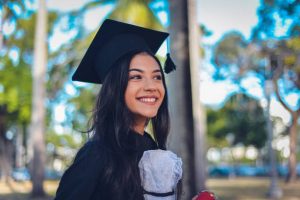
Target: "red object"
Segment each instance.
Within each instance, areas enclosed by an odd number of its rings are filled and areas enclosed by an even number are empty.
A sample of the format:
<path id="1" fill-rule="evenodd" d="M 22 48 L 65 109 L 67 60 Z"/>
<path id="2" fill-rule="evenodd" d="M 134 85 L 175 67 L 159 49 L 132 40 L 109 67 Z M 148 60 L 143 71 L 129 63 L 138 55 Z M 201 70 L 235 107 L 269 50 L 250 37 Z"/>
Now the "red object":
<path id="1" fill-rule="evenodd" d="M 197 198 L 195 199 L 198 200 L 217 200 L 213 193 L 212 193 L 208 191 L 203 191 L 199 193 Z"/>

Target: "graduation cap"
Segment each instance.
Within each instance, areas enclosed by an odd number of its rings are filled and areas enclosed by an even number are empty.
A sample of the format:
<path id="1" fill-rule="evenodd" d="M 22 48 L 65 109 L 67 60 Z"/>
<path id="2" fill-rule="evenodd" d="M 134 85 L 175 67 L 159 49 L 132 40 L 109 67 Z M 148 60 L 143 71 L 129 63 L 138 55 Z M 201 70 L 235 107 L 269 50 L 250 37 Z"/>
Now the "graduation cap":
<path id="1" fill-rule="evenodd" d="M 75 72 L 72 77 L 72 81 L 77 81 L 102 84 L 105 77 L 115 62 L 128 52 L 135 51 L 149 51 L 154 54 L 156 53 L 163 42 L 169 35 L 169 33 L 158 31 L 121 22 L 109 19 L 106 19 L 101 26 Z M 168 73 L 176 68 L 168 53 L 165 65 L 165 72 Z"/>

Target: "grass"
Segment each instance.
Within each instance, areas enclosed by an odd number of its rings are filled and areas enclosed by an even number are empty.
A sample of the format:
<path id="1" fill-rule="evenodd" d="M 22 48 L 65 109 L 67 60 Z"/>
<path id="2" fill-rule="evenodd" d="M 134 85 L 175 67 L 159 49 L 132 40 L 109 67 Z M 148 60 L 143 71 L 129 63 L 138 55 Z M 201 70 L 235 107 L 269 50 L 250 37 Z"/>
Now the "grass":
<path id="1" fill-rule="evenodd" d="M 215 193 L 219 198 L 219 200 L 267 200 L 266 196 L 270 183 L 269 179 L 265 178 L 238 178 L 234 179 L 208 179 L 207 184 L 209 190 Z M 0 200 L 32 200 L 29 193 L 32 187 L 30 182 L 13 182 L 9 185 L 5 184 L 4 182 L 0 182 Z M 300 181 L 292 184 L 286 184 L 282 181 L 279 181 L 279 185 L 283 191 L 283 196 L 280 200 L 300 200 Z M 49 200 L 53 199 L 58 183 L 57 181 L 47 181 L 44 183 L 44 187 L 48 195 L 48 196 L 42 199 L 35 199 L 38 200 Z"/>
<path id="2" fill-rule="evenodd" d="M 30 196 L 30 192 L 32 188 L 31 182 L 28 181 L 24 182 L 16 182 L 12 181 L 8 184 L 2 181 L 2 183 L 0 180 L 0 200 L 30 200 L 33 198 Z M 35 200 L 52 200 L 56 191 L 58 185 L 58 181 L 45 181 L 44 184 L 44 189 L 46 190 L 47 194 L 48 195 L 44 198 L 40 198 Z"/>
<path id="3" fill-rule="evenodd" d="M 236 178 L 234 179 L 209 179 L 207 183 L 208 188 L 218 196 L 220 200 L 267 200 L 267 194 L 270 184 L 270 180 L 267 178 Z M 283 192 L 283 196 L 280 200 L 300 200 L 300 183 L 299 179 L 296 183 L 287 184 L 283 181 L 281 179 L 278 183 Z"/>

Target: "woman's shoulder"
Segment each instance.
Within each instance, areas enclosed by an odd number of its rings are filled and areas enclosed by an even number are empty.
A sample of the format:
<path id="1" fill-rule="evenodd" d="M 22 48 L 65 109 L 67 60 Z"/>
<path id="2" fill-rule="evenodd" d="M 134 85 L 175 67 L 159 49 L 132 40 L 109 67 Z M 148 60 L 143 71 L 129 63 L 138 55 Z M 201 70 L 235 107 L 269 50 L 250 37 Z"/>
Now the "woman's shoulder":
<path id="1" fill-rule="evenodd" d="M 91 159 L 95 161 L 100 161 L 102 156 L 101 155 L 104 149 L 104 146 L 100 141 L 96 140 L 88 140 L 78 151 L 73 162 L 74 164 L 78 161 L 83 160 L 87 160 Z"/>
<path id="2" fill-rule="evenodd" d="M 73 171 L 78 171 L 82 170 L 82 172 L 88 173 L 92 172 L 93 173 L 98 173 L 101 168 L 103 164 L 103 149 L 104 149 L 99 141 L 93 140 L 89 140 L 79 149 L 69 168 L 67 169 L 65 173 L 67 173 Z"/>
<path id="3" fill-rule="evenodd" d="M 101 144 L 97 141 L 88 141 L 81 147 L 77 153 L 73 162 L 65 172 L 61 180 L 57 191 L 55 200 L 69 200 L 89 199 L 88 197 L 92 196 L 94 190 L 98 184 L 98 179 L 104 166 L 103 159 L 101 155 Z"/>

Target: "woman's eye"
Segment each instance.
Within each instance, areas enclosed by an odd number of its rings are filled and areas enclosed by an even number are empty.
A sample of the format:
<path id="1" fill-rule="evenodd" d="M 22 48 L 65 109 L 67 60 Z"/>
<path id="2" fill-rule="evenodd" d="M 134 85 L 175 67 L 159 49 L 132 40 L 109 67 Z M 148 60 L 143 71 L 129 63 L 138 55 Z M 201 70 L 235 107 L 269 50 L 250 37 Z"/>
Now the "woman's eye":
<path id="1" fill-rule="evenodd" d="M 162 80 L 162 76 L 161 75 L 157 75 L 153 78 L 156 80 Z"/>
<path id="2" fill-rule="evenodd" d="M 141 76 L 139 75 L 133 75 L 128 78 L 131 80 L 136 80 L 141 79 Z"/>

